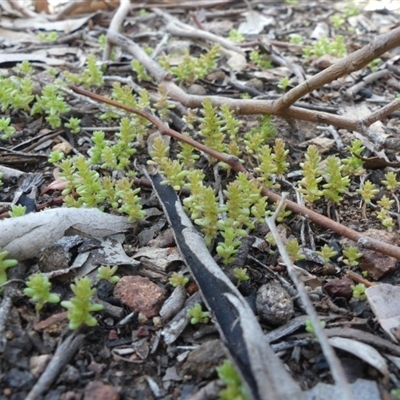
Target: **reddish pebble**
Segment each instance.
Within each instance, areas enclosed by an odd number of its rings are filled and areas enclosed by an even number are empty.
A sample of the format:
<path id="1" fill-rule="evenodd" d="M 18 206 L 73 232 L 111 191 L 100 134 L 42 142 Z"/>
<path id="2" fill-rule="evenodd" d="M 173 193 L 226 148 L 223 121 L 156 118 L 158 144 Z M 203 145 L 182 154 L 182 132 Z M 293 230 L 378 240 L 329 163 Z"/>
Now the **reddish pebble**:
<path id="1" fill-rule="evenodd" d="M 148 328 L 145 326 L 141 326 L 137 329 L 136 333 L 137 337 L 145 337 L 149 336 L 150 333 Z"/>
<path id="2" fill-rule="evenodd" d="M 119 395 L 120 390 L 115 387 L 103 383 L 99 381 L 95 381 L 88 384 L 85 389 L 84 400 L 120 400 L 120 393 Z"/>
<path id="3" fill-rule="evenodd" d="M 118 298 L 121 302 L 132 310 L 143 313 L 147 318 L 151 318 L 157 315 L 167 296 L 167 291 L 149 280 L 149 279 L 138 276 L 124 276 L 119 280 L 114 289 L 114 296 Z"/>
<path id="4" fill-rule="evenodd" d="M 197 285 L 196 282 L 192 281 L 191 281 L 186 285 L 186 289 L 189 295 L 191 295 L 195 293 L 199 290 Z"/>
<path id="5" fill-rule="evenodd" d="M 332 298 L 342 297 L 348 299 L 352 297 L 353 293 L 351 287 L 351 285 L 355 285 L 351 279 L 347 278 L 342 278 L 344 279 L 334 279 L 330 281 L 323 285 L 323 290 Z"/>
<path id="6" fill-rule="evenodd" d="M 118 334 L 116 330 L 112 330 L 109 332 L 108 339 L 108 340 L 113 341 L 119 339 L 119 338 Z"/>

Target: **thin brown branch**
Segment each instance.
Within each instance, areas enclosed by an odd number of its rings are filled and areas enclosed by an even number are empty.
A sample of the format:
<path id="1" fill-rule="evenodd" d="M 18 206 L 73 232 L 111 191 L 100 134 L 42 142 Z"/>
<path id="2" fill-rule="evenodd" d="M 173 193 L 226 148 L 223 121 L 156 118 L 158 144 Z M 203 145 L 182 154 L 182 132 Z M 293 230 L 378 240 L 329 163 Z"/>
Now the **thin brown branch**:
<path id="1" fill-rule="evenodd" d="M 396 108 L 384 108 L 385 112 L 379 114 L 379 110 L 367 118 L 362 120 L 321 112 L 317 112 L 294 106 L 286 108 L 287 104 L 291 104 L 302 96 L 342 75 L 346 74 L 350 69 L 346 66 L 348 62 L 353 62 L 360 68 L 386 51 L 391 49 L 400 43 L 400 27 L 379 36 L 370 44 L 336 63 L 326 70 L 304 82 L 293 89 L 284 96 L 286 99 L 283 107 L 282 99 L 274 100 L 248 100 L 227 98 L 220 96 L 209 96 L 189 95 L 171 80 L 171 74 L 163 69 L 152 59 L 134 42 L 123 35 L 113 31 L 108 31 L 107 38 L 115 44 L 122 47 L 142 63 L 155 80 L 164 86 L 169 96 L 186 107 L 195 108 L 201 107 L 203 102 L 206 97 L 210 98 L 214 106 L 220 107 L 225 103 L 238 114 L 244 115 L 267 114 L 313 122 L 317 124 L 325 124 L 353 131 L 364 132 L 365 128 L 378 120 L 378 116 L 385 117 Z M 290 93 L 290 99 L 286 97 Z M 372 51 L 373 55 L 368 54 Z"/>
<path id="2" fill-rule="evenodd" d="M 289 107 L 302 97 L 315 90 L 334 80 L 358 70 L 362 68 L 372 61 L 391 49 L 400 46 L 400 26 L 384 34 L 378 36 L 371 42 L 360 50 L 356 51 L 314 76 L 292 89 L 279 99 L 275 101 L 274 108 L 277 113 Z"/>
<path id="3" fill-rule="evenodd" d="M 161 134 L 165 134 L 183 142 L 187 143 L 199 150 L 225 163 L 229 164 L 234 171 L 246 173 L 250 179 L 254 179 L 253 177 L 239 161 L 237 158 L 224 154 L 218 152 L 192 139 L 187 137 L 168 127 L 160 120 L 149 112 L 144 110 L 139 110 L 122 104 L 118 102 L 90 92 L 72 85 L 71 89 L 75 92 L 133 113 L 145 118 L 157 127 Z M 396 246 L 368 237 L 359 232 L 355 231 L 316 212 L 289 200 L 285 200 L 288 209 L 309 219 L 318 225 L 335 232 L 357 243 L 363 247 L 400 259 L 400 248 Z M 282 197 L 266 188 L 262 188 L 262 193 L 269 198 L 270 201 L 279 202 Z"/>
<path id="4" fill-rule="evenodd" d="M 370 281 L 359 275 L 353 271 L 350 270 L 346 272 L 346 276 L 350 278 L 354 281 L 358 283 L 364 284 L 366 287 L 370 287 L 376 284 Z"/>
<path id="5" fill-rule="evenodd" d="M 385 118 L 392 113 L 400 108 L 400 99 L 397 99 L 374 112 L 364 119 L 360 121 L 360 124 L 365 126 L 369 126 L 376 122 L 381 120 Z"/>

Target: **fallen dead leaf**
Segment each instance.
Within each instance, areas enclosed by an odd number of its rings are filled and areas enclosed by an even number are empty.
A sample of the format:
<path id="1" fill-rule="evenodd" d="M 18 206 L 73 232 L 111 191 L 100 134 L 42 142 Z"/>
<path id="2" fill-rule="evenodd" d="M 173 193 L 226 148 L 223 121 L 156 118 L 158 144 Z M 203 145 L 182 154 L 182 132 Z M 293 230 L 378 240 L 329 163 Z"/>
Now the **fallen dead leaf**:
<path id="1" fill-rule="evenodd" d="M 381 285 L 376 285 L 369 288 L 365 292 L 369 303 L 373 312 L 377 318 L 381 326 L 393 341 L 398 343 L 400 338 L 399 332 L 400 324 L 400 287 L 395 286 L 388 284 L 379 284 Z"/>
<path id="2" fill-rule="evenodd" d="M 36 257 L 40 249 L 54 243 L 62 237 L 71 228 L 81 233 L 95 237 L 103 237 L 108 236 L 128 230 L 131 225 L 126 217 L 112 215 L 104 213 L 97 209 L 59 208 L 44 211 L 37 213 L 31 213 L 18 218 L 12 218 L 0 221 L 0 230 L 2 234 L 0 237 L 0 248 L 9 252 L 8 258 L 14 258 L 20 261 Z"/>

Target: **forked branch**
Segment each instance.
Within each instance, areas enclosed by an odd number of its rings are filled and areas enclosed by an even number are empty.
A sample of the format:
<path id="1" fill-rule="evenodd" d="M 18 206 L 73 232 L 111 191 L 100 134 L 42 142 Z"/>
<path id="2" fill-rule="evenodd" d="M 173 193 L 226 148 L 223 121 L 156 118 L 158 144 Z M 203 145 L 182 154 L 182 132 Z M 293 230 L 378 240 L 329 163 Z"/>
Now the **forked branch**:
<path id="1" fill-rule="evenodd" d="M 396 100 L 365 118 L 361 120 L 357 118 L 336 115 L 324 112 L 317 112 L 294 106 L 293 103 L 305 95 L 340 77 L 363 67 L 384 53 L 400 45 L 400 27 L 376 37 L 373 41 L 361 49 L 338 61 L 330 67 L 305 81 L 277 100 L 232 99 L 221 96 L 204 96 L 188 94 L 171 80 L 171 75 L 152 59 L 133 41 L 113 30 L 108 31 L 107 38 L 114 44 L 122 47 L 142 63 L 156 81 L 163 86 L 170 97 L 187 107 L 194 108 L 200 107 L 205 98 L 209 97 L 214 105 L 219 107 L 226 104 L 238 114 L 267 114 L 313 122 L 317 124 L 326 124 L 353 131 L 364 132 L 366 128 L 375 122 L 384 119 L 400 106 L 400 100 Z M 389 147 L 392 143 L 383 143 L 383 147 Z"/>

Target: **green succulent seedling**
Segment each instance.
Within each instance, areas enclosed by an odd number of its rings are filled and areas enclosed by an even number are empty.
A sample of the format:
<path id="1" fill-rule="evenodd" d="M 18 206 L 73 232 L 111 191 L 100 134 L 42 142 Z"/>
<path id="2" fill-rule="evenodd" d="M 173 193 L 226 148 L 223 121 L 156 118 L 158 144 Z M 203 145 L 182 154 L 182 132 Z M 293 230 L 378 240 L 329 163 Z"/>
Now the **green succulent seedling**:
<path id="1" fill-rule="evenodd" d="M 337 29 L 341 27 L 346 21 L 340 14 L 334 14 L 330 19 L 331 22 L 334 28 Z"/>
<path id="2" fill-rule="evenodd" d="M 271 60 L 269 60 L 267 55 L 263 55 L 258 51 L 257 50 L 253 50 L 252 52 L 251 50 L 249 57 L 252 62 L 257 66 L 264 69 L 268 69 L 272 68 L 272 64 Z"/>
<path id="3" fill-rule="evenodd" d="M 36 302 L 35 309 L 38 313 L 43 307 L 47 303 L 56 303 L 60 302 L 60 296 L 54 293 L 50 293 L 51 285 L 48 277 L 43 274 L 39 273 L 37 274 L 31 275 L 26 283 L 26 287 L 23 291 L 24 294 L 32 299 L 35 304 Z"/>
<path id="4" fill-rule="evenodd" d="M 80 129 L 81 120 L 78 118 L 70 117 L 68 123 L 65 124 L 65 127 L 69 128 L 71 132 L 71 133 L 75 134 L 80 132 L 81 128 Z"/>
<path id="5" fill-rule="evenodd" d="M 251 129 L 245 135 L 244 143 L 246 147 L 246 151 L 251 155 L 256 158 L 263 154 L 262 149 L 263 146 L 268 145 L 268 142 L 274 138 L 277 132 L 276 126 L 271 119 L 271 115 L 265 115 L 259 119 L 256 127 Z"/>
<path id="6" fill-rule="evenodd" d="M 166 185 L 167 184 L 171 185 L 176 191 L 180 190 L 183 185 L 184 187 L 187 171 L 184 166 L 180 161 L 176 160 L 172 160 L 168 157 L 169 151 L 169 146 L 166 146 L 164 141 L 162 137 L 155 137 L 153 144 L 152 149 L 150 153 L 152 160 L 147 161 L 149 165 L 157 165 L 160 171 L 164 177 L 162 184 Z"/>
<path id="7" fill-rule="evenodd" d="M 53 84 L 49 84 L 44 87 L 40 96 L 36 96 L 36 102 L 33 107 L 31 111 L 32 115 L 39 113 L 44 113 L 47 115 L 46 119 L 49 123 L 53 129 L 61 127 L 61 114 L 68 113 L 70 109 L 65 100 L 63 93 L 59 89 L 57 85 Z"/>
<path id="8" fill-rule="evenodd" d="M 7 109 L 18 110 L 23 110 L 30 111 L 30 103 L 34 100 L 35 96 L 33 94 L 33 82 L 30 77 L 26 77 L 12 76 L 5 78 L 0 73 L 0 102 L 2 111 L 6 111 Z M 6 123 L 5 128 L 10 124 Z"/>
<path id="9" fill-rule="evenodd" d="M 293 239 L 288 239 L 285 246 L 288 254 L 290 258 L 293 262 L 298 261 L 305 259 L 305 255 L 301 253 L 301 247 L 298 242 L 296 238 L 291 238 Z"/>
<path id="10" fill-rule="evenodd" d="M 118 268 L 116 265 L 112 267 L 110 265 L 106 265 L 104 266 L 100 266 L 97 273 L 97 278 L 100 280 L 106 280 L 111 283 L 116 283 L 121 279 L 119 278 L 121 277 L 113 275 L 117 272 Z"/>
<path id="11" fill-rule="evenodd" d="M 223 152 L 226 146 L 224 142 L 226 137 L 223 129 L 221 129 L 223 124 L 221 117 L 219 116 L 217 107 L 213 106 L 212 102 L 210 98 L 205 98 L 202 104 L 203 108 L 203 117 L 199 120 L 201 120 L 200 129 L 200 133 L 203 139 L 205 145 L 218 151 Z"/>
<path id="12" fill-rule="evenodd" d="M 65 79 L 66 77 L 67 82 L 77 85 L 82 84 L 88 89 L 93 86 L 98 87 L 102 86 L 104 82 L 103 73 L 101 69 L 97 64 L 96 58 L 93 54 L 89 54 L 87 58 L 87 64 L 84 70 L 80 75 L 72 73 L 68 71 L 64 71 Z"/>
<path id="13" fill-rule="evenodd" d="M 238 238 L 239 237 L 248 235 L 246 232 L 241 234 L 238 231 L 237 227 L 228 226 L 228 224 L 222 224 L 224 225 L 223 229 L 221 226 L 221 234 L 224 239 L 224 242 L 219 242 L 216 248 L 217 252 L 223 260 L 223 262 L 226 266 L 234 261 L 234 256 L 237 252 L 237 248 L 240 246 L 241 242 Z"/>
<path id="14" fill-rule="evenodd" d="M 157 110 L 161 118 L 165 121 L 169 121 L 171 109 L 175 109 L 175 105 L 170 102 L 169 99 L 168 92 L 165 86 L 163 85 L 159 85 L 158 90 L 159 94 L 159 98 L 158 99 L 154 104 L 154 106 Z M 185 145 L 189 147 L 191 147 L 192 151 L 195 149 L 191 146 L 185 143 L 181 142 L 179 142 L 180 146 Z"/>
<path id="15" fill-rule="evenodd" d="M 361 11 L 359 7 L 357 6 L 356 5 L 354 1 L 350 1 L 346 6 L 344 10 L 344 18 L 347 19 L 350 17 L 359 15 Z"/>
<path id="16" fill-rule="evenodd" d="M 324 262 L 329 262 L 330 259 L 338 254 L 334 249 L 326 244 L 321 248 L 321 250 L 316 252 L 317 254 L 318 255 L 323 258 Z"/>
<path id="17" fill-rule="evenodd" d="M 350 182 L 350 177 L 342 175 L 342 171 L 344 167 L 341 162 L 340 158 L 333 156 L 329 156 L 326 160 L 325 171 L 324 169 L 325 179 L 327 183 L 323 185 L 322 193 L 325 198 L 338 204 L 343 198 L 342 194 L 346 193 L 348 189 Z"/>
<path id="18" fill-rule="evenodd" d="M 359 299 L 366 299 L 366 295 L 365 292 L 367 288 L 366 288 L 365 284 L 359 283 L 360 284 L 350 286 L 352 290 L 353 296 L 354 298 Z"/>
<path id="19" fill-rule="evenodd" d="M 238 280 L 238 283 L 248 281 L 250 278 L 247 271 L 247 268 L 240 268 L 238 267 L 233 269 L 233 273 L 234 277 Z"/>
<path id="20" fill-rule="evenodd" d="M 87 58 L 87 65 L 85 69 L 82 74 L 82 82 L 84 86 L 88 88 L 92 86 L 97 87 L 102 86 L 104 82 L 103 73 L 101 69 L 97 64 L 96 58 L 93 54 L 89 54 Z"/>
<path id="21" fill-rule="evenodd" d="M 6 140 L 15 132 L 15 128 L 12 126 L 10 126 L 11 120 L 11 118 L 6 118 L 2 117 L 1 119 L 0 117 L 0 132 L 3 132 L 3 135 L 1 137 L 2 140 Z"/>
<path id="22" fill-rule="evenodd" d="M 358 176 L 363 174 L 365 171 L 363 167 L 363 161 L 361 155 L 365 148 L 360 140 L 357 139 L 352 141 L 350 145 L 347 148 L 351 154 L 350 157 L 342 159 L 342 163 L 344 164 L 343 173 L 345 175 L 354 175 Z"/>
<path id="23" fill-rule="evenodd" d="M 382 59 L 380 58 L 376 58 L 378 59 L 375 59 L 368 64 L 368 66 L 371 70 L 371 72 L 377 72 L 379 70 L 379 66 L 382 61 Z"/>
<path id="24" fill-rule="evenodd" d="M 392 389 L 390 393 L 390 395 L 394 397 L 396 399 L 400 399 L 400 388 L 395 388 L 397 389 Z"/>
<path id="25" fill-rule="evenodd" d="M 0 247 L 0 285 L 1 285 L 7 281 L 7 277 L 6 270 L 18 264 L 18 261 L 15 259 L 7 259 L 7 257 L 9 253 L 8 251 L 2 251 Z"/>
<path id="26" fill-rule="evenodd" d="M 321 161 L 321 157 L 317 148 L 315 145 L 310 145 L 307 149 L 305 156 L 305 161 L 299 165 L 301 166 L 303 178 L 299 182 L 299 187 L 298 191 L 304 196 L 304 200 L 309 204 L 311 204 L 320 199 L 322 195 L 322 190 L 320 190 L 319 185 L 323 178 L 321 175 L 322 174 L 320 166 Z"/>
<path id="27" fill-rule="evenodd" d="M 171 275 L 171 277 L 169 279 L 169 283 L 174 287 L 181 286 L 183 287 L 189 282 L 189 278 L 184 276 L 182 273 L 173 272 Z"/>
<path id="28" fill-rule="evenodd" d="M 379 191 L 371 181 L 367 180 L 361 186 L 361 188 L 356 190 L 357 193 L 361 195 L 363 199 L 365 204 L 371 204 L 371 200 Z"/>
<path id="29" fill-rule="evenodd" d="M 324 55 L 329 54 L 338 57 L 344 57 L 347 51 L 343 35 L 338 35 L 333 39 L 329 39 L 326 37 L 322 37 L 315 42 L 312 46 L 306 46 L 303 51 L 303 54 L 306 59 L 310 58 L 311 56 L 320 57 Z"/>
<path id="30" fill-rule="evenodd" d="M 106 46 L 107 40 L 107 36 L 105 34 L 101 34 L 100 36 L 99 34 L 98 40 L 99 46 L 101 50 L 104 50 Z"/>
<path id="31" fill-rule="evenodd" d="M 62 301 L 61 306 L 68 309 L 69 329 L 74 330 L 85 324 L 88 326 L 92 327 L 97 325 L 97 320 L 90 313 L 100 311 L 104 308 L 101 304 L 92 303 L 92 299 L 97 290 L 92 287 L 92 281 L 87 276 L 79 279 L 75 280 L 75 283 L 70 285 L 72 292 L 76 295 L 68 301 Z"/>
<path id="32" fill-rule="evenodd" d="M 288 37 L 290 38 L 289 41 L 290 43 L 299 45 L 303 44 L 304 39 L 303 38 L 301 35 L 297 34 L 292 34 Z"/>
<path id="33" fill-rule="evenodd" d="M 245 39 L 243 35 L 235 29 L 231 29 L 229 33 L 229 40 L 236 43 L 242 43 Z"/>
<path id="34" fill-rule="evenodd" d="M 208 323 L 210 315 L 210 311 L 203 311 L 202 307 L 200 303 L 197 303 L 186 311 L 191 318 L 190 323 L 194 325 L 198 323 L 204 323 L 204 324 Z"/>
<path id="35" fill-rule="evenodd" d="M 34 71 L 34 70 L 28 60 L 24 60 L 24 61 L 15 67 L 14 66 L 14 70 L 20 73 L 27 75 L 33 75 Z M 48 73 L 48 70 L 47 71 Z"/>
<path id="36" fill-rule="evenodd" d="M 387 209 L 383 208 L 381 208 L 377 213 L 376 215 L 377 217 L 381 222 L 384 227 L 390 232 L 392 232 L 393 231 L 394 223 L 393 219 L 390 215 Z"/>
<path id="37" fill-rule="evenodd" d="M 249 397 L 240 377 L 236 370 L 231 361 L 225 360 L 220 366 L 216 368 L 219 378 L 226 384 L 226 388 L 219 392 L 219 398 L 222 400 L 249 400 Z"/>
<path id="38" fill-rule="evenodd" d="M 379 191 L 371 181 L 368 180 L 363 183 L 361 183 L 361 187 L 355 191 L 362 196 L 363 200 L 362 210 L 362 214 L 363 218 L 366 218 L 366 206 L 371 203 L 372 198 L 376 195 Z"/>
<path id="39" fill-rule="evenodd" d="M 22 205 L 12 205 L 11 210 L 9 213 L 11 217 L 20 217 L 24 215 L 25 215 L 27 207 Z"/>
<path id="40" fill-rule="evenodd" d="M 284 219 L 292 214 L 292 211 L 286 209 L 288 205 L 284 204 L 281 208 L 277 216 L 276 217 L 276 221 L 278 222 L 282 222 Z M 279 205 L 278 201 L 272 204 L 272 210 L 267 210 L 266 215 L 269 216 L 274 215 L 275 211 Z"/>
<path id="41" fill-rule="evenodd" d="M 52 164 L 58 163 L 64 159 L 65 155 L 62 151 L 59 150 L 55 150 L 51 152 L 48 157 L 48 162 Z"/>
<path id="42" fill-rule="evenodd" d="M 196 80 L 205 78 L 208 73 L 215 69 L 216 65 L 216 61 L 219 55 L 220 48 L 219 45 L 215 45 L 204 54 L 197 58 L 190 55 L 188 50 L 186 50 L 182 61 L 179 66 L 171 66 L 168 57 L 162 57 L 158 60 L 161 66 L 173 73 L 178 81 L 182 81 L 188 84 L 193 84 Z"/>
<path id="43" fill-rule="evenodd" d="M 395 200 L 393 199 L 389 199 L 385 194 L 381 199 L 377 201 L 377 204 L 381 207 L 386 210 L 390 210 Z"/>
<path id="44" fill-rule="evenodd" d="M 141 62 L 137 60 L 132 60 L 131 63 L 131 67 L 134 73 L 135 72 L 136 73 L 138 81 L 140 82 L 145 81 L 149 81 L 153 80 L 151 78 L 146 71 L 146 70 Z"/>
<path id="45" fill-rule="evenodd" d="M 52 31 L 47 34 L 44 32 L 39 32 L 38 35 L 39 39 L 40 39 L 45 42 L 50 43 L 51 43 L 57 40 L 59 37 L 58 33 L 56 31 Z"/>
<path id="46" fill-rule="evenodd" d="M 400 186 L 400 182 L 397 179 L 397 174 L 394 172 L 390 171 L 385 174 L 385 180 L 382 180 L 382 182 L 390 192 L 394 191 L 396 189 Z"/>
<path id="47" fill-rule="evenodd" d="M 106 46 L 107 41 L 107 37 L 105 34 L 101 34 L 100 36 L 99 34 L 98 40 L 99 46 L 101 50 L 104 50 Z M 116 53 L 115 48 L 112 48 L 110 56 L 110 60 L 115 61 L 116 59 Z"/>
<path id="48" fill-rule="evenodd" d="M 282 77 L 278 84 L 278 88 L 282 89 L 283 90 L 290 86 L 291 82 L 290 78 L 288 77 Z"/>
<path id="49" fill-rule="evenodd" d="M 346 258 L 342 261 L 350 267 L 353 267 L 358 265 L 359 263 L 360 262 L 356 261 L 364 255 L 358 251 L 357 247 L 353 246 L 351 246 L 344 250 L 343 249 L 343 254 Z"/>
<path id="50" fill-rule="evenodd" d="M 315 334 L 315 329 L 313 323 L 312 323 L 310 318 L 306 318 L 308 319 L 305 322 L 305 330 L 309 333 Z M 326 325 L 326 321 L 322 321 L 321 319 L 320 324 L 322 328 L 325 328 Z"/>

